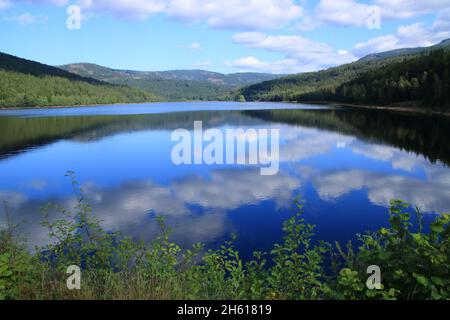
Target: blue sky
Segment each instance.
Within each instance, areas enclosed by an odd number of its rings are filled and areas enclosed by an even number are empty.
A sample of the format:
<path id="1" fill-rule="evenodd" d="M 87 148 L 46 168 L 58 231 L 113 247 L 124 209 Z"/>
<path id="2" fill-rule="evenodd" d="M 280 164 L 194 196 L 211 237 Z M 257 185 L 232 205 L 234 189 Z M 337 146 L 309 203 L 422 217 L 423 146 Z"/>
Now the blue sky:
<path id="1" fill-rule="evenodd" d="M 55 65 L 77 62 L 90 62 L 114 68 L 140 70 L 203 69 L 227 73 L 245 71 L 280 73 L 296 73 L 316 70 L 353 61 L 367 54 L 404 47 L 428 46 L 450 37 L 450 0 L 374 0 L 368 1 L 346 0 L 133 0 L 0 0 L 0 51 L 48 64 Z M 67 10 L 70 5 L 77 5 L 81 12 L 82 17 L 80 29 L 68 30 L 67 25 L 68 15 Z"/>

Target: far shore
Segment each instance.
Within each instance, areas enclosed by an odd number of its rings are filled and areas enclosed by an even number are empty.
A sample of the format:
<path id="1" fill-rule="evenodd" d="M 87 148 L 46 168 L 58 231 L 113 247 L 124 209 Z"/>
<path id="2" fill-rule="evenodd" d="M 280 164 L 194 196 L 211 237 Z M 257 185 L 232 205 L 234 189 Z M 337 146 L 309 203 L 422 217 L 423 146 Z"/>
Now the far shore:
<path id="1" fill-rule="evenodd" d="M 116 103 L 94 104 L 70 105 L 45 106 L 21 107 L 8 107 L 0 106 L 0 110 L 22 110 L 43 109 L 66 108 L 89 107 L 100 107 L 104 106 L 125 105 L 136 105 L 145 104 L 168 103 L 181 103 L 210 102 L 240 102 L 238 101 L 228 101 L 212 100 L 208 101 L 202 100 L 176 100 L 172 101 L 159 101 L 137 102 L 122 102 Z"/>
<path id="2" fill-rule="evenodd" d="M 450 111 L 440 111 L 425 107 L 422 108 L 418 107 L 405 107 L 397 105 L 389 105 L 385 106 L 375 105 L 364 105 L 345 103 L 341 103 L 333 101 L 307 101 L 303 102 L 289 101 L 280 101 L 276 103 L 302 104 L 323 105 L 328 105 L 334 107 L 344 107 L 377 110 L 383 110 L 392 112 L 396 112 L 432 116 L 439 116 L 450 117 Z M 219 101 L 213 100 L 209 101 L 199 100 L 190 100 L 186 101 L 160 101 L 138 102 L 127 102 L 113 103 L 99 104 L 77 105 L 68 105 L 46 106 L 22 107 L 6 107 L 0 106 L 0 110 L 21 110 L 44 109 L 76 108 L 79 107 L 96 107 L 120 105 L 128 104 L 129 105 L 150 104 L 163 103 L 181 103 L 185 102 L 189 103 L 202 102 L 236 102 L 245 103 L 245 101 Z M 272 102 L 270 101 L 248 101 L 249 103 L 254 102 Z"/>
<path id="3" fill-rule="evenodd" d="M 429 107 L 404 107 L 397 105 L 389 105 L 385 106 L 375 105 L 361 105 L 357 104 L 343 103 L 328 101 L 313 101 L 311 102 L 296 102 L 294 103 L 303 104 L 326 105 L 337 107 L 341 107 L 358 108 L 376 110 L 383 110 L 387 111 L 413 114 L 424 115 L 441 116 L 450 117 L 450 111 L 442 111 L 434 110 Z"/>
<path id="4" fill-rule="evenodd" d="M 150 101 L 148 102 L 128 102 L 112 103 L 98 104 L 76 105 L 66 105 L 48 106 L 44 106 L 22 107 L 6 107 L 0 106 L 0 110 L 22 110 L 41 109 L 69 108 L 86 107 L 94 107 L 109 106 L 127 104 L 137 105 L 138 104 L 143 104 L 156 103 L 167 102 L 165 101 Z"/>

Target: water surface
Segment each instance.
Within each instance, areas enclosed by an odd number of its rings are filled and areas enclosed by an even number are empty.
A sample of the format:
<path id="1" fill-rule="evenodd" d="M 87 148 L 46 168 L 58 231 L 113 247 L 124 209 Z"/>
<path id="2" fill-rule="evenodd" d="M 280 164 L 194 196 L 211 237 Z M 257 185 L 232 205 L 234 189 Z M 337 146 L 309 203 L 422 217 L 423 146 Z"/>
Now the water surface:
<path id="1" fill-rule="evenodd" d="M 69 170 L 73 171 L 89 196 L 94 212 L 108 230 L 118 230 L 136 239 L 149 241 L 158 235 L 157 215 L 164 216 L 173 230 L 173 239 L 185 247 L 200 241 L 213 248 L 233 232 L 238 235 L 237 245 L 246 257 L 254 250 L 266 250 L 282 238 L 281 223 L 293 214 L 292 205 L 294 198 L 300 196 L 306 201 L 305 214 L 307 221 L 317 225 L 317 237 L 329 241 L 354 239 L 355 234 L 386 225 L 390 199 L 400 198 L 420 207 L 428 220 L 440 212 L 450 212 L 450 143 L 450 124 L 448 119 L 365 110 L 332 108 L 270 103 L 258 104 L 232 103 L 162 103 L 147 105 L 121 105 L 102 107 L 0 111 L 0 202 L 6 202 L 15 220 L 23 223 L 20 232 L 27 237 L 31 246 L 47 243 L 47 232 L 38 224 L 42 219 L 38 208 L 50 201 L 70 208 L 76 201 L 70 182 L 64 175 Z M 170 138 L 172 131 L 178 128 L 192 129 L 195 120 L 201 120 L 205 128 L 256 128 L 279 128 L 281 136 L 279 174 L 272 176 L 261 176 L 259 166 L 231 165 L 205 165 L 177 166 L 172 163 L 170 156 L 174 144 Z"/>

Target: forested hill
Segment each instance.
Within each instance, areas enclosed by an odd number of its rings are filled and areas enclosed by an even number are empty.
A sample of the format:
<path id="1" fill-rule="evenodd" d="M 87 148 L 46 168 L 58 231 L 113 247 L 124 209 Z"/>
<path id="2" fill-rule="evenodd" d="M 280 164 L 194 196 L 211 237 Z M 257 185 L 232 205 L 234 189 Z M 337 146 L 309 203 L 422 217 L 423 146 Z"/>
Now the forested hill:
<path id="1" fill-rule="evenodd" d="M 101 84 L 101 81 L 91 78 L 79 76 L 52 66 L 47 65 L 37 62 L 24 59 L 11 55 L 0 52 L 0 69 L 8 71 L 27 74 L 40 77 L 47 76 L 52 76 L 65 78 L 71 80 L 82 81 L 95 84 Z"/>
<path id="2" fill-rule="evenodd" d="M 0 53 L 0 107 L 24 107 L 47 106 L 74 105 L 137 102 L 153 101 L 158 100 L 156 96 L 138 89 L 122 86 L 109 84 L 95 79 L 79 76 L 55 67 L 28 60 L 23 59 L 10 55 L 4 53 Z"/>
<path id="3" fill-rule="evenodd" d="M 223 95 L 232 90 L 245 86 L 281 77 L 281 75 L 258 73 L 241 73 L 225 74 L 202 70 L 182 70 L 160 71 L 140 71 L 113 69 L 94 64 L 86 63 L 77 63 L 60 66 L 61 69 L 82 76 L 89 77 L 115 84 L 126 85 L 144 90 L 162 97 L 168 100 L 211 100 L 218 99 Z"/>
<path id="4" fill-rule="evenodd" d="M 383 67 L 365 72 L 354 79 L 339 86 L 334 90 L 324 90 L 302 95 L 298 97 L 298 101 L 334 101 L 355 104 L 362 104 L 389 105 L 400 104 L 407 106 L 450 107 L 450 83 L 449 79 L 450 69 L 450 51 L 440 50 L 436 50 L 401 62 L 393 63 Z"/>
<path id="5" fill-rule="evenodd" d="M 349 84 L 354 80 L 361 84 L 363 79 L 367 79 L 367 75 L 378 70 L 387 70 L 383 67 L 394 66 L 400 70 L 399 66 L 408 61 L 423 56 L 425 57 L 417 63 L 421 66 L 414 64 L 405 64 L 405 68 L 414 66 L 424 72 L 428 72 L 428 67 L 427 62 L 430 53 L 440 50 L 445 51 L 450 50 L 450 39 L 431 47 L 423 48 L 402 49 L 370 55 L 355 62 L 321 71 L 294 75 L 246 87 L 234 93 L 232 99 L 244 99 L 248 101 L 299 101 L 297 102 L 325 100 L 337 97 L 333 95 L 339 87 L 344 88 L 343 84 Z M 410 75 L 407 70 L 402 69 L 405 73 L 401 79 L 402 74 L 393 74 L 389 75 L 389 79 L 378 79 L 385 82 L 384 90 L 388 87 L 396 88 L 398 83 L 402 78 L 402 86 L 404 78 L 409 78 Z M 392 102 L 400 102 L 398 97 L 391 101 L 387 100 L 365 101 L 360 103 L 376 104 L 379 103 L 389 104 Z M 377 76 L 388 76 L 385 72 Z M 447 56 L 444 54 L 441 58 L 445 60 Z M 363 99 L 355 99 L 354 102 L 361 101 Z M 419 81 L 419 86 L 423 83 Z M 426 103 L 430 103 L 428 99 Z M 426 101 L 418 101 L 422 103 Z"/>
<path id="6" fill-rule="evenodd" d="M 203 70 L 180 70 L 158 71 L 140 71 L 113 69 L 90 63 L 75 63 L 58 67 L 64 70 L 75 74 L 109 82 L 113 82 L 122 79 L 130 78 L 139 79 L 152 79 L 190 81 L 207 81 L 213 84 L 216 84 L 233 87 L 239 87 L 244 85 L 248 85 L 270 80 L 281 77 L 282 75 L 262 73 L 247 72 L 227 74 Z"/>

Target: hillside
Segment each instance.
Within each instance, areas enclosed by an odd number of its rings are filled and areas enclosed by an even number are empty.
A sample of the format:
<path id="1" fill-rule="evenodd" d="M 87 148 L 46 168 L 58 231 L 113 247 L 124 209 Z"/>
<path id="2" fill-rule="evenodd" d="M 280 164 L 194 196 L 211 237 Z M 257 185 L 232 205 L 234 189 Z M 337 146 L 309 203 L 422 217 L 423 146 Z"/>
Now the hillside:
<path id="1" fill-rule="evenodd" d="M 0 52 L 0 107 L 23 107 L 46 106 L 73 105 L 118 103 L 154 101 L 158 99 L 156 96 L 143 91 L 125 86 L 113 85 L 94 79 L 81 76 L 50 66 L 36 62 L 20 58 Z"/>
<path id="2" fill-rule="evenodd" d="M 390 58 L 398 56 L 412 56 L 414 55 L 428 53 L 435 50 L 442 49 L 450 49 L 450 39 L 447 39 L 433 46 L 429 47 L 407 48 L 400 49 L 384 52 L 371 54 L 359 60 L 362 61 L 377 60 Z"/>
<path id="3" fill-rule="evenodd" d="M 439 107 L 450 106 L 450 83 L 449 79 L 450 71 L 450 51 L 439 50 L 435 50 L 401 62 L 393 63 L 383 67 L 365 72 L 354 79 L 339 86 L 334 90 L 330 90 L 318 91 L 298 97 L 298 101 L 334 101 L 355 104 L 365 104 L 388 105 L 401 104 L 407 106 L 416 106 Z"/>
<path id="4" fill-rule="evenodd" d="M 59 77 L 71 80 L 88 82 L 94 84 L 101 84 L 101 81 L 91 78 L 81 76 L 47 65 L 41 63 L 20 58 L 15 56 L 0 52 L 0 69 L 7 71 L 27 74 L 40 77 L 45 76 L 52 76 Z"/>
<path id="5" fill-rule="evenodd" d="M 126 85 L 144 90 L 162 97 L 168 100 L 211 100 L 216 99 L 228 92 L 237 88 L 277 78 L 282 75 L 278 75 L 259 73 L 244 73 L 224 74 L 201 70 L 148 71 L 119 70 L 88 63 L 78 63 L 60 66 L 61 69 L 83 77 L 88 77 L 115 84 Z"/>
<path id="6" fill-rule="evenodd" d="M 422 48 L 403 49 L 369 55 L 355 62 L 321 71 L 299 74 L 260 83 L 243 88 L 235 92 L 231 97 L 233 99 L 244 99 L 250 101 L 307 101 L 306 97 L 312 98 L 314 96 L 316 101 L 319 96 L 314 93 L 333 92 L 340 86 L 355 79 L 364 73 L 379 69 L 392 64 L 404 62 L 406 60 L 441 49 L 446 50 L 450 50 L 450 41 L 446 40 L 432 47 Z"/>

